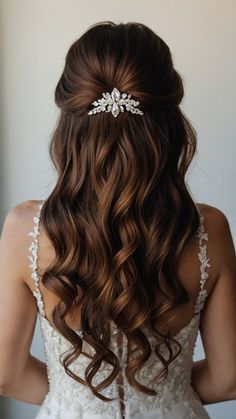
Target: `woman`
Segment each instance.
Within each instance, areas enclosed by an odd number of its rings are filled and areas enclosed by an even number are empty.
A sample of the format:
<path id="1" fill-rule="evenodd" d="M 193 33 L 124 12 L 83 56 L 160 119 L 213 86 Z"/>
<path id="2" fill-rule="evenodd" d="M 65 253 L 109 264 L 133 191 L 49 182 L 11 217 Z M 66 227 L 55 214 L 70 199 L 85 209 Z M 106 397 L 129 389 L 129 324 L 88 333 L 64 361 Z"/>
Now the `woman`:
<path id="1" fill-rule="evenodd" d="M 195 203 L 185 182 L 185 175 L 196 151 L 196 132 L 179 106 L 184 94 L 182 79 L 174 68 L 169 46 L 148 27 L 140 23 L 117 24 L 107 21 L 92 26 L 69 48 L 63 73 L 56 87 L 55 100 L 60 110 L 60 116 L 52 138 L 50 152 L 58 174 L 55 188 L 45 201 L 28 201 L 18 205 L 9 212 L 4 223 L 0 248 L 0 316 L 1 328 L 0 351 L 0 374 L 1 394 L 41 406 L 37 418 L 88 419 L 136 418 L 145 419 L 210 418 L 202 405 L 235 399 L 236 393 L 236 281 L 235 252 L 227 217 L 218 209 L 208 205 Z M 46 365 L 31 355 L 30 349 L 38 309 L 45 348 Z M 206 357 L 197 363 L 192 360 L 197 333 L 200 329 Z"/>

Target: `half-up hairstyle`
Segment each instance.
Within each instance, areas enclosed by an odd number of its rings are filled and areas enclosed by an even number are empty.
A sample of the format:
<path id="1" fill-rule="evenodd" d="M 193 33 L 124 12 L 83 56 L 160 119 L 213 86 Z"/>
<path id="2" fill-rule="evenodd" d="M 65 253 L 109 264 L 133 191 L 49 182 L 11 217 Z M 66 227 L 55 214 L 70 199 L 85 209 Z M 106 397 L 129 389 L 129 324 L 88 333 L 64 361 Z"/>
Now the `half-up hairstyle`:
<path id="1" fill-rule="evenodd" d="M 119 332 L 126 336 L 130 347 L 137 348 L 137 355 L 128 361 L 126 371 L 128 382 L 137 389 L 147 394 L 157 394 L 154 390 L 143 385 L 134 376 L 149 358 L 151 351 L 149 341 L 144 332 L 145 327 L 156 339 L 156 355 L 163 365 L 159 379 L 166 377 L 169 365 L 181 350 L 181 346 L 170 333 L 179 306 L 190 299 L 176 272 L 176 262 L 186 243 L 199 227 L 199 213 L 186 184 L 185 176 L 196 150 L 196 132 L 179 106 L 184 94 L 183 84 L 180 74 L 174 69 L 170 50 L 166 43 L 149 28 L 143 24 L 133 22 L 116 24 L 107 20 L 93 25 L 77 40 L 71 45 L 67 53 L 63 72 L 55 89 L 55 102 L 61 111 L 51 139 L 50 154 L 57 171 L 57 183 L 42 207 L 41 222 L 55 249 L 56 256 L 41 278 L 43 285 L 58 296 L 59 301 L 52 314 L 54 326 L 74 346 L 63 362 L 66 372 L 79 382 L 89 387 L 94 394 L 103 400 L 110 400 L 98 392 L 107 387 L 119 373 L 119 358 L 109 349 L 111 321 L 115 323 Z M 142 116 L 128 112 L 120 113 L 116 119 L 110 111 L 88 116 L 92 102 L 102 97 L 102 93 L 111 92 L 114 87 L 129 94 L 140 103 L 139 108 L 144 112 Z M 83 340 L 87 341 L 95 350 L 84 379 L 72 373 L 69 367 L 81 354 Z M 81 324 L 83 338 L 70 328 L 65 317 L 77 306 L 81 308 Z M 112 374 L 96 387 L 91 382 L 103 360 L 113 366 Z M 168 348 L 169 359 L 163 358 L 159 349 L 162 343 Z"/>

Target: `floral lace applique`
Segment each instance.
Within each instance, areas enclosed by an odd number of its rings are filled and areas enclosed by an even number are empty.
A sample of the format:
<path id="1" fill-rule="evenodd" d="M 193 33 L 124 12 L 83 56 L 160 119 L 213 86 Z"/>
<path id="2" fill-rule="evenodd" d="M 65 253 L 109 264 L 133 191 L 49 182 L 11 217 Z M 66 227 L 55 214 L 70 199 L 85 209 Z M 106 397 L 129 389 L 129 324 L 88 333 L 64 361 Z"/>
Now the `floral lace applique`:
<path id="1" fill-rule="evenodd" d="M 43 205 L 43 203 L 39 204 L 39 209 L 37 215 L 33 218 L 34 224 L 33 231 L 29 232 L 28 235 L 33 237 L 33 240 L 28 250 L 31 252 L 30 256 L 28 256 L 28 257 L 30 261 L 29 267 L 32 271 L 31 276 L 34 282 L 36 291 L 32 292 L 35 297 L 37 301 L 37 305 L 39 310 L 39 313 L 43 316 L 45 316 L 45 313 L 44 306 L 41 294 L 38 285 L 39 279 L 37 271 L 38 248 L 38 237 L 40 234 L 39 230 L 40 212 Z"/>
<path id="2" fill-rule="evenodd" d="M 202 215 L 200 218 L 200 226 L 198 231 L 197 236 L 199 239 L 199 244 L 200 252 L 198 253 L 199 261 L 201 262 L 200 269 L 201 278 L 200 279 L 200 291 L 195 305 L 195 309 L 194 312 L 196 313 L 201 311 L 205 303 L 206 297 L 207 299 L 208 294 L 207 290 L 204 288 L 206 283 L 206 281 L 209 276 L 208 272 L 205 271 L 206 268 L 211 266 L 209 262 L 209 258 L 207 256 L 207 248 L 206 244 L 203 244 L 203 240 L 208 241 L 208 234 L 209 233 L 205 232 L 204 225 L 204 218 Z"/>

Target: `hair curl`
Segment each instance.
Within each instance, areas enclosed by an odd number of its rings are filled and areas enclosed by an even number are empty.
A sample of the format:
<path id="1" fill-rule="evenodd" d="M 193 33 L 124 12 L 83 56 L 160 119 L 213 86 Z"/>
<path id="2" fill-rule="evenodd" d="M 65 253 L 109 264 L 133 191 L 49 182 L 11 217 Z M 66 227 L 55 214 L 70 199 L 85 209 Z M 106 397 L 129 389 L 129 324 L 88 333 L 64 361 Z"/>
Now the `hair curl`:
<path id="1" fill-rule="evenodd" d="M 156 355 L 164 365 L 159 376 L 165 378 L 168 372 L 168 366 L 181 350 L 181 346 L 169 332 L 175 316 L 176 308 L 189 300 L 188 294 L 178 278 L 175 268 L 177 260 L 187 241 L 199 227 L 199 213 L 185 183 L 185 174 L 196 152 L 196 131 L 179 106 L 184 94 L 183 84 L 180 74 L 174 69 L 170 50 L 166 43 L 149 28 L 143 24 L 134 22 L 116 24 L 110 20 L 92 25 L 68 50 L 63 71 L 55 90 L 55 102 L 61 111 L 51 139 L 50 154 L 57 171 L 57 183 L 42 207 L 41 221 L 55 249 L 56 258 L 42 275 L 42 284 L 61 299 L 53 311 L 52 319 L 56 329 L 74 346 L 63 360 L 65 371 L 77 381 L 89 387 L 96 396 L 103 400 L 111 400 L 98 392 L 112 382 L 119 372 L 119 358 L 109 349 L 111 320 L 140 354 L 128 361 L 126 373 L 130 385 L 147 394 L 157 394 L 154 390 L 146 387 L 134 377 L 150 356 L 150 344 L 143 330 L 144 325 L 156 339 Z M 114 118 L 112 114 L 103 112 L 88 117 L 88 112 L 92 102 L 115 87 L 140 101 L 139 107 L 144 113 L 143 117 L 126 111 Z M 68 366 L 82 354 L 82 339 L 68 326 L 65 316 L 80 305 L 81 310 L 81 324 L 84 339 L 96 350 L 85 373 L 85 380 L 73 373 Z M 92 386 L 92 380 L 103 360 L 114 366 L 110 376 L 97 386 Z M 169 358 L 164 360 L 159 349 L 162 343 L 168 348 Z"/>

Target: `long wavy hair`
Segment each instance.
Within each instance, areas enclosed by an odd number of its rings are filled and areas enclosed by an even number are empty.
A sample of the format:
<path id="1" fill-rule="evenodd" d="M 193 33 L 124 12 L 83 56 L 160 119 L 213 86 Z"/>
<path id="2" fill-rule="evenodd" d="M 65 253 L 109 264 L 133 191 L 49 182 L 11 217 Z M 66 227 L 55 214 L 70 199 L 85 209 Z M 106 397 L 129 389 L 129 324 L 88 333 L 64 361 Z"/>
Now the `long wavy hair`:
<path id="1" fill-rule="evenodd" d="M 179 106 L 184 95 L 183 82 L 179 73 L 174 69 L 170 50 L 166 43 L 146 25 L 136 22 L 118 23 L 107 21 L 94 24 L 77 40 L 70 47 L 66 56 L 64 68 L 55 90 L 55 101 L 61 112 L 51 137 L 50 154 L 57 172 L 56 185 L 44 204 L 41 215 L 41 222 L 55 249 L 55 258 L 42 276 L 42 284 L 60 298 L 52 314 L 54 327 L 73 345 L 62 361 L 66 372 L 74 379 L 90 388 L 93 393 L 102 400 L 112 400 L 99 392 L 113 381 L 120 371 L 119 357 L 109 348 L 111 323 L 115 323 L 119 332 L 127 337 L 128 345 L 136 355 L 131 358 L 129 350 L 126 372 L 128 382 L 138 390 L 154 396 L 156 390 L 144 386 L 135 376 L 150 357 L 151 347 L 144 330 L 148 330 L 156 341 L 155 354 L 162 364 L 159 380 L 166 378 L 169 365 L 181 351 L 181 345 L 170 333 L 179 306 L 189 301 L 188 293 L 180 281 L 176 272 L 176 263 L 186 243 L 199 226 L 199 213 L 188 189 L 185 176 L 196 150 L 196 132 L 189 120 Z M 101 112 L 94 115 L 88 115 L 92 102 L 101 97 L 103 92 L 111 92 L 114 87 L 140 101 L 139 107 L 144 114 L 120 113 L 116 119 L 111 113 Z M 94 356 L 86 355 L 91 359 L 83 380 L 72 371 L 70 366 L 83 352 L 82 348 L 83 340 L 94 348 Z M 77 306 L 81 309 L 82 338 L 68 325 L 66 317 Z M 103 360 L 113 367 L 110 376 L 96 386 L 91 383 Z M 160 350 L 160 344 L 167 348 L 168 358 L 163 357 Z"/>

